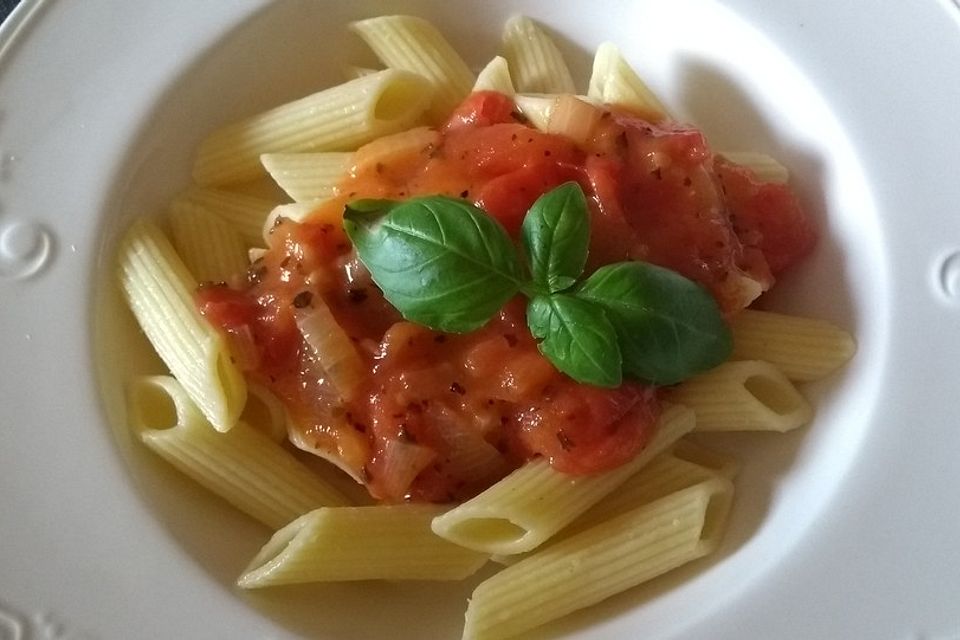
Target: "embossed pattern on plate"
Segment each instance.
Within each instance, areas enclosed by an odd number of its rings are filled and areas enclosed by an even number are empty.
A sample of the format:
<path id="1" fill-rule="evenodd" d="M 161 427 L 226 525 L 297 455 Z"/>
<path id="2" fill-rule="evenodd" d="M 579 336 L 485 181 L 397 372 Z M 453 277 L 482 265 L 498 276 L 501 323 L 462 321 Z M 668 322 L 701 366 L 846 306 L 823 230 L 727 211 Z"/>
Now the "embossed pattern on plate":
<path id="1" fill-rule="evenodd" d="M 88 634 L 71 632 L 64 624 L 49 613 L 37 613 L 31 616 L 26 615 L 15 609 L 7 603 L 0 601 L 0 640 L 92 640 Z"/>
<path id="2" fill-rule="evenodd" d="M 29 277 L 41 271 L 49 262 L 53 255 L 53 237 L 50 231 L 38 223 L 16 219 L 13 215 L 4 210 L 4 192 L 11 188 L 15 175 L 15 170 L 18 158 L 16 154 L 8 152 L 0 147 L 0 278 L 9 279 L 20 279 Z"/>
<path id="3" fill-rule="evenodd" d="M 960 248 L 945 253 L 935 259 L 933 271 L 934 288 L 939 297 L 946 302 L 951 304 L 960 305 Z"/>

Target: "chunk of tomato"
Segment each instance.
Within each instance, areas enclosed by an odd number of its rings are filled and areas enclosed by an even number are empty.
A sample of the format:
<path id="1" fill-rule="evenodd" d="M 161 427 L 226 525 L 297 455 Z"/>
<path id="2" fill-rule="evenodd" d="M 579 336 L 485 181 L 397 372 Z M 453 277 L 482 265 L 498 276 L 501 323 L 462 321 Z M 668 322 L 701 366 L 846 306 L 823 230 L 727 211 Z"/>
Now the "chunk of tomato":
<path id="1" fill-rule="evenodd" d="M 470 127 L 486 127 L 500 123 L 515 122 L 514 114 L 515 108 L 513 100 L 501 93 L 492 91 L 480 91 L 472 94 L 452 113 L 445 126 L 447 132 L 461 128 Z"/>
<path id="2" fill-rule="evenodd" d="M 786 184 L 761 182 L 749 168 L 718 160 L 715 167 L 719 179 L 724 188 L 724 195 L 736 233 L 745 243 L 759 248 L 774 274 L 779 273 L 800 260 L 811 252 L 817 240 L 815 228 L 801 206 L 798 199 Z"/>
<path id="3" fill-rule="evenodd" d="M 577 164 L 583 155 L 570 140 L 557 136 L 546 134 L 520 124 L 505 123 L 482 127 L 471 127 L 450 132 L 442 148 L 442 162 L 458 164 L 474 179 L 487 179 L 499 176 L 527 166 L 549 162 L 561 164 Z"/>
<path id="4" fill-rule="evenodd" d="M 648 442 L 659 413 L 659 405 L 653 388 L 627 382 L 617 389 L 603 389 L 569 381 L 560 385 L 548 400 L 521 413 L 518 438 L 531 453 L 544 455 L 554 468 L 565 473 L 581 475 L 610 470 L 632 459 Z"/>
<path id="5" fill-rule="evenodd" d="M 516 170 L 493 179 L 486 183 L 480 191 L 476 203 L 501 223 L 512 236 L 517 234 L 527 211 L 540 196 L 551 189 L 571 180 L 575 180 L 582 174 L 577 168 L 567 165 L 559 165 L 554 162 L 539 162 L 522 167 Z"/>

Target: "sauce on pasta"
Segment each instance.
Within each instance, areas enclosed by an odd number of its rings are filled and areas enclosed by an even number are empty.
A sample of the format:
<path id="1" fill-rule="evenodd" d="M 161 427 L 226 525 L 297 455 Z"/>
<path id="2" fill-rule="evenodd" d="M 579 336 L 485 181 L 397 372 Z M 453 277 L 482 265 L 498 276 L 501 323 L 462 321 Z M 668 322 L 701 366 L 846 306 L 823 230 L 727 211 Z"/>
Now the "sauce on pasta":
<path id="1" fill-rule="evenodd" d="M 699 130 L 674 123 L 656 124 L 630 113 L 598 109 L 589 137 L 578 141 L 536 130 L 523 120 L 508 97 L 483 91 L 470 96 L 440 129 L 421 128 L 381 139 L 357 151 L 352 173 L 340 186 L 338 196 L 317 209 L 304 224 L 281 219 L 272 231 L 269 251 L 251 266 L 244 286 L 204 285 L 198 293 L 199 308 L 228 335 L 232 351 L 247 374 L 274 391 L 288 404 L 296 445 L 333 459 L 367 485 L 372 497 L 389 502 L 463 500 L 484 489 L 533 456 L 545 456 L 558 471 L 585 474 L 611 469 L 633 458 L 648 440 L 660 411 L 656 389 L 633 381 L 611 390 L 576 383 L 557 371 L 540 353 L 526 326 L 523 304 L 513 300 L 484 328 L 466 335 L 441 334 L 406 321 L 386 302 L 355 255 L 341 227 L 343 205 L 352 200 L 442 194 L 471 200 L 498 220 L 515 236 L 526 209 L 544 192 L 575 179 L 589 197 L 592 231 L 588 269 L 620 260 L 643 260 L 671 268 L 707 287 L 727 314 L 735 313 L 812 248 L 816 235 L 796 199 L 786 186 L 759 182 L 749 170 L 714 158 Z M 307 325 L 326 352 L 321 360 L 304 338 Z"/>

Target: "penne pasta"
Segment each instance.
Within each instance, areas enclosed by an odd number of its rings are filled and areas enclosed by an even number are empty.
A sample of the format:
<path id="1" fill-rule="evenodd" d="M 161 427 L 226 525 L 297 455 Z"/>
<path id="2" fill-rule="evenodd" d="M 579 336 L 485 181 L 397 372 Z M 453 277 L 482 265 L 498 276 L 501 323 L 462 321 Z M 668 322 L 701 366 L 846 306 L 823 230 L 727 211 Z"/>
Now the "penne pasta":
<path id="1" fill-rule="evenodd" d="M 307 219 L 315 210 L 321 206 L 322 201 L 310 201 L 308 202 L 299 202 L 277 206 L 272 210 L 264 221 L 261 233 L 262 233 L 263 242 L 269 244 L 269 239 L 274 228 L 278 225 L 281 217 L 296 222 L 301 222 Z"/>
<path id="2" fill-rule="evenodd" d="M 508 95 L 514 95 L 515 91 L 507 60 L 501 56 L 496 56 L 479 72 L 472 91 L 496 91 Z"/>
<path id="3" fill-rule="evenodd" d="M 429 115 L 432 122 L 440 122 L 468 95 L 474 82 L 474 76 L 461 57 L 433 25 L 419 17 L 400 15 L 373 18 L 352 23 L 349 27 L 362 38 L 384 64 L 392 68 L 405 70 L 426 78 L 434 89 Z"/>
<path id="4" fill-rule="evenodd" d="M 671 455 L 681 460 L 687 461 L 709 470 L 732 481 L 738 474 L 741 466 L 739 461 L 733 457 L 705 446 L 693 440 L 689 437 L 683 437 L 670 450 Z"/>
<path id="5" fill-rule="evenodd" d="M 683 438 L 674 447 L 658 456 L 638 472 L 538 548 L 531 552 L 512 556 L 498 556 L 493 558 L 505 564 L 513 564 L 542 551 L 580 532 L 668 495 L 717 477 L 733 479 L 714 469 L 688 461 L 673 453 L 687 438 Z"/>
<path id="6" fill-rule="evenodd" d="M 487 560 L 486 556 L 451 543 L 435 535 L 430 528 L 430 521 L 444 510 L 440 505 L 406 505 L 321 508 L 304 515 L 277 532 L 255 557 L 238 581 L 240 587 L 250 589 L 286 584 L 309 582 L 371 580 L 461 580 L 476 572 Z"/>
<path id="7" fill-rule="evenodd" d="M 372 68 L 353 65 L 345 65 L 343 68 L 343 75 L 346 80 L 352 80 L 376 73 L 381 70 Z"/>
<path id="8" fill-rule="evenodd" d="M 437 130 L 427 127 L 417 127 L 406 131 L 383 137 L 365 146 L 353 155 L 352 160 L 351 174 L 359 173 L 370 168 L 383 167 L 411 153 L 415 153 L 427 149 L 434 149 L 439 145 L 441 137 Z"/>
<path id="9" fill-rule="evenodd" d="M 272 109 L 214 132 L 200 146 L 194 168 L 194 178 L 201 186 L 216 186 L 248 181 L 263 174 L 260 157 L 263 153 L 351 150 L 378 137 L 405 129 L 414 123 L 428 106 L 431 91 L 426 81 L 412 73 L 396 69 L 386 70 L 365 76 Z"/>
<path id="10" fill-rule="evenodd" d="M 697 431 L 787 431 L 806 424 L 813 417 L 812 407 L 783 374 L 771 364 L 763 361 L 729 361 L 710 371 L 684 382 L 669 393 L 671 401 L 682 403 L 696 412 Z"/>
<path id="11" fill-rule="evenodd" d="M 201 414 L 177 381 L 168 375 L 137 378 L 131 386 L 129 394 L 129 417 L 133 428 L 148 447 L 199 484 L 226 500 L 248 515 L 272 528 L 280 527 L 302 514 L 321 506 L 339 506 L 347 504 L 347 500 L 338 490 L 327 484 L 266 435 L 242 422 L 237 423 L 228 433 L 217 432 Z"/>
<path id="12" fill-rule="evenodd" d="M 587 96 L 600 103 L 624 107 L 637 112 L 653 120 L 661 120 L 670 116 L 662 103 L 624 59 L 618 48 L 611 43 L 603 43 L 598 48 L 595 55 Z"/>
<path id="13" fill-rule="evenodd" d="M 248 382 L 248 393 L 247 402 L 240 417 L 243 422 L 260 431 L 276 442 L 284 442 L 287 438 L 287 419 L 286 410 L 281 400 L 259 383 Z"/>
<path id="14" fill-rule="evenodd" d="M 480 584 L 469 598 L 463 640 L 479 640 L 509 638 L 605 599 L 707 554 L 717 547 L 731 503 L 732 485 L 727 479 L 712 477 L 598 524 L 506 568 Z"/>
<path id="15" fill-rule="evenodd" d="M 278 185 L 296 202 L 306 202 L 335 195 L 337 185 L 349 171 L 354 154 L 349 152 L 323 152 L 319 153 L 287 153 L 265 154 L 260 157 L 264 167 Z"/>
<path id="16" fill-rule="evenodd" d="M 151 222 L 141 219 L 127 233 L 121 243 L 118 255 L 118 277 L 127 303 L 147 337 L 172 374 L 177 378 L 204 415 L 218 431 L 227 431 L 234 425 L 246 401 L 246 386 L 242 375 L 228 352 L 224 339 L 200 314 L 196 307 L 193 296 L 197 283 L 160 229 Z"/>
<path id="17" fill-rule="evenodd" d="M 178 254 L 198 282 L 227 282 L 245 271 L 247 264 L 247 252 L 239 232 L 228 223 L 215 214 L 204 208 L 186 201 L 179 201 L 172 204 L 169 214 L 169 219 L 173 242 Z"/>
<path id="18" fill-rule="evenodd" d="M 571 74 L 559 50 L 549 36 L 530 18 L 523 16 L 515 16 L 507 21 L 504 28 L 502 39 L 503 50 L 517 91 L 528 93 L 559 93 L 574 94 L 576 90 Z"/>
<path id="19" fill-rule="evenodd" d="M 733 358 L 738 359 L 764 360 L 772 363 L 790 379 L 798 381 L 811 381 L 825 377 L 846 363 L 856 351 L 856 344 L 851 335 L 842 329 L 826 321 L 755 310 L 747 309 L 736 315 L 731 324 L 734 340 Z"/>
<path id="20" fill-rule="evenodd" d="M 664 411 L 655 434 L 644 450 L 631 461 L 611 471 L 591 476 L 573 477 L 554 470 L 543 458 L 533 460 L 477 496 L 440 516 L 433 522 L 433 529 L 437 534 L 465 547 L 493 554 L 515 554 L 534 549 L 641 469 L 653 458 L 695 427 L 693 412 L 681 406 L 672 406 Z"/>
<path id="21" fill-rule="evenodd" d="M 260 247 L 263 243 L 262 229 L 266 217 L 278 203 L 271 201 L 221 189 L 193 188 L 179 196 L 174 202 L 174 206 L 180 203 L 189 204 L 205 208 L 218 216 L 237 230 L 248 247 Z"/>

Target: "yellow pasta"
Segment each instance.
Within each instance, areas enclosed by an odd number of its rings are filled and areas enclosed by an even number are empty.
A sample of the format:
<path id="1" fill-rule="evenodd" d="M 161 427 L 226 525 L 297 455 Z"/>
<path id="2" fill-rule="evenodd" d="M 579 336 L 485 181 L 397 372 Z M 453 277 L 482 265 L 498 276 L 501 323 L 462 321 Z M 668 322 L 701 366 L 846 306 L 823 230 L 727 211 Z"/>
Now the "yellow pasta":
<path id="1" fill-rule="evenodd" d="M 234 425 L 246 400 L 246 386 L 242 375 L 233 361 L 220 334 L 200 315 L 193 298 L 197 284 L 160 229 L 151 222 L 141 219 L 130 229 L 122 240 L 118 254 L 118 275 L 122 291 L 139 324 L 160 357 L 214 427 L 220 431 L 227 431 Z"/>
<path id="2" fill-rule="evenodd" d="M 733 485 L 726 479 L 713 477 L 610 519 L 536 553 L 481 583 L 473 593 L 467 609 L 463 640 L 479 640 L 508 638 L 596 603 L 709 553 L 718 546 L 731 501 Z"/>
<path id="3" fill-rule="evenodd" d="M 528 93 L 576 93 L 575 87 L 571 74 L 558 49 L 550 37 L 530 18 L 523 16 L 515 16 L 507 21 L 504 28 L 502 41 L 504 56 L 508 62 L 516 91 Z"/>
<path id="4" fill-rule="evenodd" d="M 693 412 L 681 406 L 666 408 L 651 442 L 633 460 L 611 471 L 589 476 L 570 476 L 555 470 L 543 459 L 532 460 L 480 494 L 437 518 L 432 525 L 437 534 L 466 547 L 493 554 L 511 554 L 529 551 L 542 543 L 645 466 L 649 461 L 695 427 Z"/>
<path id="5" fill-rule="evenodd" d="M 263 174 L 260 158 L 263 153 L 351 150 L 381 136 L 405 129 L 416 121 L 430 103 L 431 89 L 427 82 L 418 75 L 397 69 L 389 69 L 365 76 L 272 109 L 214 132 L 201 144 L 194 167 L 194 179 L 202 186 L 224 185 L 251 180 Z"/>
<path id="6" fill-rule="evenodd" d="M 349 27 L 364 40 L 386 66 L 415 73 L 427 79 L 433 88 L 433 99 L 429 112 L 430 119 L 434 122 L 440 122 L 468 95 L 474 82 L 474 76 L 467 65 L 437 29 L 424 19 L 412 16 L 394 15 L 373 18 L 352 23 Z"/>
<path id="7" fill-rule="evenodd" d="M 856 343 L 849 333 L 827 321 L 748 309 L 738 314 L 731 324 L 734 340 L 733 358 L 763 360 L 771 362 L 789 378 L 798 381 L 811 381 L 825 377 L 846 363 L 856 352 Z"/>
<path id="8" fill-rule="evenodd" d="M 408 505 L 323 508 L 304 515 L 277 532 L 256 556 L 238 581 L 239 586 L 249 589 L 304 582 L 371 580 L 461 580 L 476 572 L 488 560 L 486 556 L 451 543 L 435 535 L 430 529 L 430 521 L 444 510 L 439 505 Z"/>
<path id="9" fill-rule="evenodd" d="M 603 104 L 622 106 L 639 112 L 656 120 L 668 117 L 668 113 L 663 104 L 629 65 L 614 44 L 604 43 L 598 47 L 595 56 L 587 96 Z"/>
<path id="10" fill-rule="evenodd" d="M 296 202 L 305 202 L 334 196 L 338 184 L 348 172 L 352 164 L 353 152 L 322 152 L 320 153 L 285 153 L 265 154 L 260 157 L 264 167 L 278 185 Z"/>
<path id="11" fill-rule="evenodd" d="M 353 155 L 351 173 L 358 173 L 386 165 L 398 160 L 411 153 L 417 153 L 427 149 L 434 149 L 440 144 L 442 137 L 436 129 L 428 127 L 417 127 L 406 131 L 383 137 L 365 146 Z"/>
<path id="12" fill-rule="evenodd" d="M 496 56 L 479 73 L 472 91 L 496 91 L 511 96 L 515 94 L 515 90 L 513 85 L 507 60 L 501 56 Z"/>
<path id="13" fill-rule="evenodd" d="M 689 436 L 680 439 L 670 450 L 670 454 L 678 459 L 698 465 L 732 481 L 740 471 L 741 464 L 736 458 L 703 445 L 693 440 Z"/>
<path id="14" fill-rule="evenodd" d="M 262 235 L 264 243 L 269 243 L 269 239 L 274 229 L 279 223 L 280 219 L 283 218 L 296 222 L 301 222 L 305 220 L 316 210 L 322 206 L 323 201 L 317 199 L 316 201 L 300 202 L 276 206 L 270 213 L 264 221 L 262 229 Z"/>
<path id="15" fill-rule="evenodd" d="M 733 480 L 719 471 L 686 460 L 674 454 L 674 450 L 687 439 L 683 438 L 669 450 L 656 457 L 646 466 L 534 551 L 513 556 L 498 556 L 493 559 L 506 564 L 513 564 L 534 554 L 539 553 L 553 545 L 591 527 L 658 499 L 716 477 Z"/>
<path id="16" fill-rule="evenodd" d="M 380 70 L 378 69 L 353 65 L 345 65 L 343 68 L 343 75 L 346 80 L 352 80 L 376 73 Z"/>
<path id="17" fill-rule="evenodd" d="M 184 203 L 202 207 L 212 212 L 232 226 L 237 230 L 248 247 L 259 247 L 263 245 L 262 232 L 265 219 L 278 202 L 249 196 L 232 191 L 209 188 L 193 188 L 178 197 L 173 204 Z"/>
<path id="18" fill-rule="evenodd" d="M 174 247 L 196 280 L 200 282 L 227 282 L 239 274 L 243 274 L 247 265 L 247 254 L 241 234 L 227 222 L 203 207 L 184 201 L 172 203 L 169 215 Z"/>
<path id="19" fill-rule="evenodd" d="M 348 504 L 346 498 L 336 489 L 320 480 L 316 474 L 296 460 L 293 455 L 259 431 L 242 422 L 237 423 L 228 433 L 218 433 L 200 413 L 176 380 L 168 376 L 141 377 L 132 384 L 129 395 L 129 415 L 132 426 L 148 447 L 199 484 L 223 498 L 245 513 L 272 528 L 281 527 L 302 514 L 322 506 L 339 506 Z"/>
<path id="20" fill-rule="evenodd" d="M 806 424 L 813 417 L 812 407 L 783 374 L 771 364 L 763 361 L 729 361 L 709 371 L 684 382 L 669 393 L 671 401 L 683 404 L 696 412 L 697 431 L 787 431 Z"/>
<path id="21" fill-rule="evenodd" d="M 286 410 L 281 400 L 259 383 L 248 382 L 248 393 L 247 402 L 240 417 L 242 421 L 265 434 L 276 442 L 284 442 L 287 438 L 287 419 Z"/>

